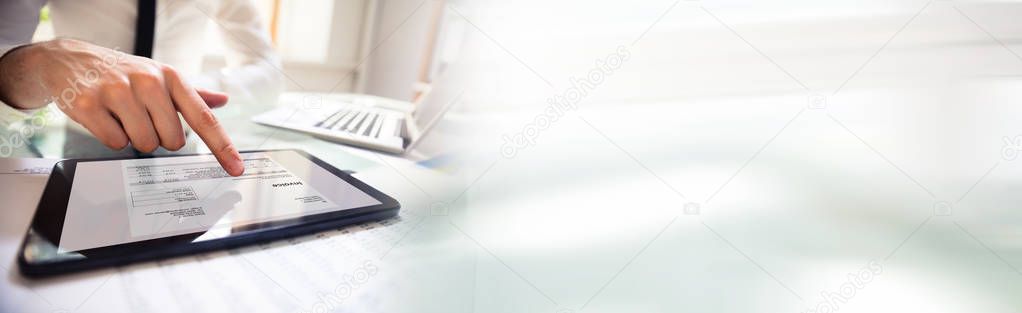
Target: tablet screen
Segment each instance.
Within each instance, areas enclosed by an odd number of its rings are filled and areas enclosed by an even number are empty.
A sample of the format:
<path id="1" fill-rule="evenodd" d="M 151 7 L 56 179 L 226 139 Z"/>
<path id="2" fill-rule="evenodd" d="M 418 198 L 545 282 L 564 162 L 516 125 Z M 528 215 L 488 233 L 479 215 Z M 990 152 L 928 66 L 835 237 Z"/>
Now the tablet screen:
<path id="1" fill-rule="evenodd" d="M 202 240 L 202 236 L 221 237 L 247 225 L 364 207 L 380 204 L 378 200 L 293 150 L 242 153 L 246 172 L 237 178 L 227 175 L 212 155 L 78 162 L 70 190 L 66 212 L 58 246 L 58 251 L 71 252 L 185 234 L 203 233 L 195 240 Z"/>

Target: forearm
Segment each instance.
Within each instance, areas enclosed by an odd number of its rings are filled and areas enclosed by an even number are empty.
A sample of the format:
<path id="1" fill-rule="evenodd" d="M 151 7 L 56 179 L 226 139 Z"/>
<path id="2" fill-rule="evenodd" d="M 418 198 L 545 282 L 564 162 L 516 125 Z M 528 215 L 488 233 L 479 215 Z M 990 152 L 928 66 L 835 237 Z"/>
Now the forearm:
<path id="1" fill-rule="evenodd" d="M 44 106 L 50 101 L 51 96 L 39 76 L 38 54 L 37 49 L 41 43 L 23 46 L 10 51 L 0 58 L 0 101 L 18 109 L 36 109 Z"/>

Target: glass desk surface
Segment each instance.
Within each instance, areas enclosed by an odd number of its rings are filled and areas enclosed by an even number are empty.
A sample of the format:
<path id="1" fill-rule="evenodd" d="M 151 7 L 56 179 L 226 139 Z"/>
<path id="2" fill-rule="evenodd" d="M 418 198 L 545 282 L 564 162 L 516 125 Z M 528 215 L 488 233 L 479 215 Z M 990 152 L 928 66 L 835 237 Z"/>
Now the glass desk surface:
<path id="1" fill-rule="evenodd" d="M 438 181 L 414 168 L 377 166 L 375 161 L 340 151 L 336 144 L 251 123 L 239 107 L 218 112 L 239 149 L 300 147 L 343 168 L 354 169 L 403 203 L 402 217 L 390 226 L 323 235 L 327 240 L 299 240 L 303 257 L 295 257 L 271 247 L 241 254 L 274 279 L 282 280 L 266 299 L 283 310 L 312 308 L 355 267 L 339 267 L 333 244 L 372 250 L 354 261 L 368 260 L 378 271 L 345 305 L 394 312 L 435 312 L 479 308 L 483 311 L 586 312 L 665 312 L 696 308 L 724 312 L 770 311 L 805 312 L 840 307 L 841 313 L 916 310 L 943 312 L 1008 310 L 1020 306 L 1022 250 L 1018 186 L 1020 144 L 1014 144 L 1020 132 L 1006 116 L 1022 116 L 1013 92 L 1022 86 L 1015 79 L 942 88 L 896 88 L 846 92 L 824 111 L 806 108 L 803 94 L 620 105 L 592 105 L 577 112 L 586 120 L 565 119 L 543 134 L 540 142 L 512 157 L 500 156 L 501 135 L 530 117 L 529 112 L 480 113 L 469 121 L 480 131 L 463 138 L 476 147 L 450 181 Z M 16 150 L 19 157 L 93 157 L 114 153 L 57 122 L 32 137 L 31 145 Z M 183 260 L 121 269 L 119 287 L 137 286 L 131 277 L 145 277 L 159 287 L 175 278 L 163 271 L 200 271 L 189 264 L 238 263 L 238 257 L 212 256 L 212 261 Z M 293 274 L 283 270 L 275 262 L 320 262 L 321 257 L 334 260 Z M 85 306 L 124 299 L 106 293 Z M 645 117 L 637 123 L 614 123 L 626 115 Z M 228 272 L 256 280 L 259 270 Z M 204 151 L 193 138 L 185 151 Z M 194 286 L 212 287 L 217 283 L 204 278 Z M 977 109 L 976 103 L 988 101 L 1001 104 Z M 32 284 L 43 291 L 61 284 Z M 103 279 L 101 273 L 72 281 Z M 214 296 L 189 294 L 219 304 Z M 669 146 L 649 138 L 669 138 Z M 834 105 L 843 101 L 860 106 Z"/>

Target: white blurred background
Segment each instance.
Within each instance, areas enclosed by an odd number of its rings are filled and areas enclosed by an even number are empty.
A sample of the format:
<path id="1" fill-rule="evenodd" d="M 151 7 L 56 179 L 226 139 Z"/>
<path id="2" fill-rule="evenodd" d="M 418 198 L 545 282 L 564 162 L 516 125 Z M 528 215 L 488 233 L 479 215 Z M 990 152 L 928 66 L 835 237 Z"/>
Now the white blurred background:
<path id="1" fill-rule="evenodd" d="M 1018 195 L 1020 164 L 1011 155 L 1021 147 L 1013 142 L 1022 132 L 1022 52 L 1021 3 L 944 1 L 751 2 L 666 0 L 635 3 L 580 1 L 495 1 L 460 10 L 474 25 L 470 56 L 477 96 L 452 117 L 465 123 L 461 150 L 471 163 L 462 172 L 472 184 L 464 210 L 452 217 L 481 247 L 479 260 L 504 281 L 479 282 L 477 308 L 502 308 L 505 293 L 524 298 L 530 311 L 601 312 L 755 311 L 782 312 L 1015 311 L 1019 306 L 1022 218 Z M 631 56 L 577 102 L 577 107 L 550 115 L 549 99 L 577 92 L 577 83 L 622 46 Z M 874 260 L 884 273 L 841 301 L 826 298 Z M 517 134 L 529 139 L 510 155 L 502 153 Z"/>

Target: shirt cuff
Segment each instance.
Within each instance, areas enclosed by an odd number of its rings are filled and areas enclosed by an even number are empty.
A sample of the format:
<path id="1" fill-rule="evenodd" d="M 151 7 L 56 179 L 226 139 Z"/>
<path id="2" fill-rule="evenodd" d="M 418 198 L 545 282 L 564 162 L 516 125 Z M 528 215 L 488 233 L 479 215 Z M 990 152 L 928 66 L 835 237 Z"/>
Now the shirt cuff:
<path id="1" fill-rule="evenodd" d="M 16 109 L 1 101 L 0 102 L 0 125 L 5 129 L 9 127 L 14 124 L 27 120 L 33 116 L 39 109 L 25 110 Z"/>
<path id="2" fill-rule="evenodd" d="M 4 56 L 8 52 L 21 45 L 1 44 L 0 45 L 0 57 Z"/>

